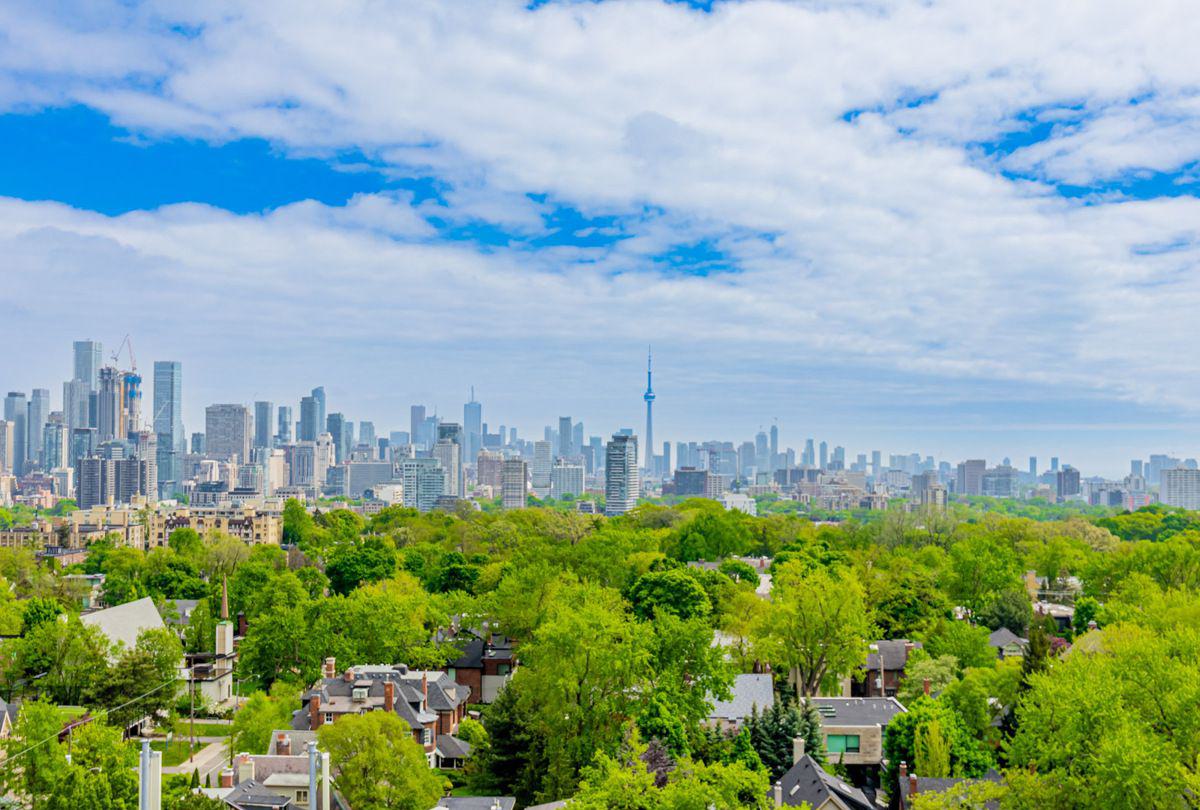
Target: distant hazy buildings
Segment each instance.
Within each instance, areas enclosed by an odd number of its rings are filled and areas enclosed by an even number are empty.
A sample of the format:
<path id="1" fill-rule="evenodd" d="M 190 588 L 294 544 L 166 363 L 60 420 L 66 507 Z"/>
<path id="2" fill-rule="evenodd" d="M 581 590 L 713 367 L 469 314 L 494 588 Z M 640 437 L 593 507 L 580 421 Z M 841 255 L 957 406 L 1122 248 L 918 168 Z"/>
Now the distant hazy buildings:
<path id="1" fill-rule="evenodd" d="M 526 462 L 520 459 L 508 459 L 503 462 L 501 486 L 501 501 L 503 509 L 508 510 L 526 507 L 526 501 L 528 470 Z"/>
<path id="2" fill-rule="evenodd" d="M 963 495 L 977 496 L 983 494 L 983 477 L 986 470 L 986 461 L 981 459 L 972 459 L 958 463 L 956 479 L 956 494 Z"/>

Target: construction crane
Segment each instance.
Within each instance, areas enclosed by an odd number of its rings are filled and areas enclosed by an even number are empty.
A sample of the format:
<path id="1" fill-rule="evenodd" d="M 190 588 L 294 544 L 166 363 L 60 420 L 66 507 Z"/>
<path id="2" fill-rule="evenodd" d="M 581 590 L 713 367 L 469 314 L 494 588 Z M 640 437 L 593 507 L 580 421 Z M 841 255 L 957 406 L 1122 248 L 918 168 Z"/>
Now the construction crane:
<path id="1" fill-rule="evenodd" d="M 111 356 L 111 360 L 115 366 L 118 366 L 119 360 L 122 352 L 127 346 L 130 363 L 130 371 L 136 372 L 137 368 L 131 336 L 126 334 L 116 350 Z"/>

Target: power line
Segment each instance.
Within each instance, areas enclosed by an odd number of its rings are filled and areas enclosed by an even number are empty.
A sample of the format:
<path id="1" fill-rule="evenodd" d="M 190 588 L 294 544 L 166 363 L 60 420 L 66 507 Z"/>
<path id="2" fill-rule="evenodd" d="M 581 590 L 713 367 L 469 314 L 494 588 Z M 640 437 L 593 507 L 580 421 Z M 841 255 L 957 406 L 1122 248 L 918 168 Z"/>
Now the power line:
<path id="1" fill-rule="evenodd" d="M 95 720 L 102 714 L 110 713 L 130 705 L 155 693 L 169 685 L 185 679 L 181 676 L 178 675 L 154 688 L 115 707 L 100 709 L 97 714 L 78 721 L 73 721 L 66 726 L 65 730 L 70 732 Z M 52 740 L 57 740 L 63 731 L 60 731 L 29 746 L 19 752 L 5 757 L 5 765 Z"/>

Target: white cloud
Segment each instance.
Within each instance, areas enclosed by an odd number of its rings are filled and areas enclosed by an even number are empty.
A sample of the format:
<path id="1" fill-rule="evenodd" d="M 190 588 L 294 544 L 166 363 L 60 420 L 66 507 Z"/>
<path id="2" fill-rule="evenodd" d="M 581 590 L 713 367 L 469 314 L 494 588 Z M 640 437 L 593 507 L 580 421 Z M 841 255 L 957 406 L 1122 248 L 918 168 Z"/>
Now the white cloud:
<path id="1" fill-rule="evenodd" d="M 1026 111 L 1078 107 L 1084 120 L 1001 159 L 1001 166 L 1050 181 L 1089 184 L 1140 170 L 1172 171 L 1200 158 L 1191 43 L 1200 39 L 1200 18 L 1187 2 L 1004 4 L 973 1 L 817 5 L 759 1 L 718 5 L 711 15 L 649 0 L 544 6 L 531 13 L 519 2 L 263 3 L 156 3 L 79 17 L 65 6 L 0 13 L 0 35 L 21 45 L 0 55 L 0 103 L 13 107 L 80 100 L 139 132 L 229 139 L 254 135 L 304 155 L 357 147 L 399 174 L 419 166 L 449 183 L 445 206 L 367 194 L 340 208 L 300 202 L 264 215 L 240 217 L 202 206 L 178 206 L 115 218 L 9 201 L 0 207 L 0 233 L 27 273 L 73 262 L 86 273 L 85 245 L 97 245 L 108 269 L 126 261 L 199 320 L 205 303 L 236 298 L 213 315 L 225 330 L 254 317 L 278 335 L 344 335 L 361 345 L 525 346 L 549 353 L 656 342 L 714 347 L 687 360 L 687 373 L 734 376 L 749 355 L 786 370 L 796 357 L 842 369 L 849 379 L 895 368 L 957 386 L 970 379 L 1055 387 L 1075 394 L 1190 406 L 1200 393 L 1200 362 L 1170 349 L 1200 296 L 1196 199 L 1063 201 L 1045 184 L 1006 180 L 970 146 L 1015 129 Z M 474 250 L 438 243 L 421 216 L 486 220 L 523 234 L 536 233 L 551 203 L 569 204 L 590 215 L 615 215 L 625 240 L 610 249 Z M 672 245 L 714 240 L 740 272 L 707 278 L 669 278 L 647 261 Z"/>

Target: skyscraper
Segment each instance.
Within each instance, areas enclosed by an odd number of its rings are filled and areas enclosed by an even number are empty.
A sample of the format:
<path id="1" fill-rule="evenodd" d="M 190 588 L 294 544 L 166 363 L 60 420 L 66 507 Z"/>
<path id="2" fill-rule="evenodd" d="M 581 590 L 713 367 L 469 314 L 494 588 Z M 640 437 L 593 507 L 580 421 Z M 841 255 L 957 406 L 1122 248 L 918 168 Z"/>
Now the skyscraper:
<path id="1" fill-rule="evenodd" d="M 325 430 L 325 422 L 323 416 L 320 412 L 320 406 L 315 397 L 309 396 L 301 399 L 300 406 L 299 432 L 297 437 L 299 441 L 316 441 L 318 435 Z"/>
<path id="2" fill-rule="evenodd" d="M 86 383 L 88 392 L 94 392 L 98 390 L 99 380 L 99 371 L 102 366 L 102 347 L 101 343 L 89 340 L 75 341 L 73 345 L 74 355 L 74 374 L 73 379 L 80 380 Z"/>
<path id="3" fill-rule="evenodd" d="M 26 426 L 27 435 L 26 440 L 26 461 L 41 465 L 43 452 L 43 433 L 50 411 L 50 394 L 48 389 L 34 388 L 28 404 L 28 416 Z"/>
<path id="4" fill-rule="evenodd" d="M 254 440 L 253 447 L 258 448 L 271 448 L 273 444 L 273 438 L 272 429 L 274 421 L 274 404 L 268 401 L 256 401 L 254 405 Z"/>
<path id="5" fill-rule="evenodd" d="M 335 450 L 335 463 L 340 464 L 347 458 L 349 449 L 346 445 L 345 427 L 347 423 L 343 414 L 339 412 L 329 413 L 324 428 L 332 437 Z"/>
<path id="6" fill-rule="evenodd" d="M 606 448 L 606 501 L 605 514 L 611 516 L 623 514 L 631 509 L 636 505 L 640 489 L 638 466 L 638 445 L 636 436 L 619 433 L 612 436 Z"/>
<path id="7" fill-rule="evenodd" d="M 250 411 L 245 406 L 237 404 L 215 404 L 207 407 L 205 440 L 206 454 L 218 458 L 231 459 L 236 458 L 241 464 L 249 461 L 251 448 L 253 423 Z"/>
<path id="8" fill-rule="evenodd" d="M 469 460 L 474 460 L 483 446 L 482 404 L 475 400 L 473 385 L 470 394 L 470 401 L 464 405 L 464 416 L 463 421 L 466 445 L 465 458 Z"/>
<path id="9" fill-rule="evenodd" d="M 375 425 L 372 421 L 360 421 L 359 426 L 359 437 L 358 444 L 365 445 L 374 448 L 376 444 L 377 440 Z"/>
<path id="10" fill-rule="evenodd" d="M 819 445 L 819 467 L 822 469 L 828 469 L 828 445 L 826 441 L 822 440 Z"/>
<path id="11" fill-rule="evenodd" d="M 316 403 L 317 410 L 316 423 L 319 427 L 318 430 L 323 429 L 326 424 L 327 407 L 326 406 L 326 394 L 322 385 L 312 389 L 311 395 Z"/>
<path id="12" fill-rule="evenodd" d="M 277 432 L 276 436 L 278 444 L 288 444 L 292 442 L 293 438 L 292 433 L 293 411 L 292 406 L 278 406 Z"/>
<path id="13" fill-rule="evenodd" d="M 982 494 L 982 482 L 984 473 L 986 469 L 986 461 L 981 459 L 974 459 L 962 462 L 957 466 L 956 487 L 956 494 L 977 496 Z"/>
<path id="14" fill-rule="evenodd" d="M 124 432 L 126 425 L 125 409 L 124 376 L 119 370 L 113 367 L 100 368 L 97 396 L 97 439 L 99 443 L 125 438 Z"/>
<path id="15" fill-rule="evenodd" d="M 12 459 L 10 468 L 13 474 L 19 476 L 26 470 L 28 407 L 26 396 L 23 392 L 9 392 L 5 398 L 4 407 L 4 420 L 12 425 L 13 434 L 10 452 Z"/>
<path id="16" fill-rule="evenodd" d="M 570 495 L 579 498 L 584 492 L 585 473 L 583 465 L 575 461 L 559 457 L 555 462 L 551 470 L 551 479 L 550 496 L 555 499 L 561 499 L 565 496 Z"/>
<path id="17" fill-rule="evenodd" d="M 456 442 L 449 438 L 439 438 L 433 449 L 432 454 L 441 466 L 445 479 L 443 494 L 454 497 L 462 497 L 462 473 L 461 448 Z"/>
<path id="18" fill-rule="evenodd" d="M 70 429 L 90 427 L 89 402 L 89 396 L 91 392 L 86 381 L 74 379 L 63 383 L 63 403 L 64 421 Z"/>
<path id="19" fill-rule="evenodd" d="M 426 409 L 424 405 L 412 405 L 410 408 L 410 429 L 409 434 L 411 443 L 417 445 L 421 443 L 422 430 L 426 419 Z"/>
<path id="20" fill-rule="evenodd" d="M 12 422 L 5 420 L 0 420 L 0 474 L 12 474 L 14 463 L 14 440 L 15 430 Z"/>
<path id="21" fill-rule="evenodd" d="M 655 397 L 652 388 L 652 355 L 648 347 L 647 378 L 647 389 L 643 396 L 646 406 L 646 427 L 645 440 L 647 448 L 647 459 L 644 466 L 648 472 L 653 473 L 653 430 L 652 407 Z"/>
<path id="22" fill-rule="evenodd" d="M 181 363 L 177 361 L 156 361 L 153 366 L 153 428 L 157 438 L 157 473 L 160 497 L 172 494 L 164 491 L 167 486 L 179 481 L 181 471 L 178 464 L 178 456 L 185 448 L 185 436 L 182 418 L 182 376 Z"/>
<path id="23" fill-rule="evenodd" d="M 559 442 L 558 453 L 559 458 L 568 458 L 575 455 L 573 448 L 573 424 L 570 416 L 559 417 L 558 442 Z"/>
<path id="24" fill-rule="evenodd" d="M 501 498 L 502 508 L 506 510 L 522 508 L 526 506 L 526 486 L 528 472 L 526 462 L 520 459 L 507 459 L 503 463 L 501 486 Z"/>

